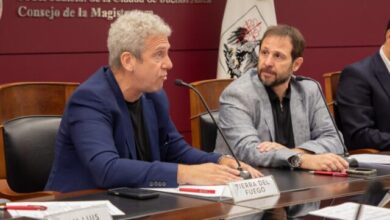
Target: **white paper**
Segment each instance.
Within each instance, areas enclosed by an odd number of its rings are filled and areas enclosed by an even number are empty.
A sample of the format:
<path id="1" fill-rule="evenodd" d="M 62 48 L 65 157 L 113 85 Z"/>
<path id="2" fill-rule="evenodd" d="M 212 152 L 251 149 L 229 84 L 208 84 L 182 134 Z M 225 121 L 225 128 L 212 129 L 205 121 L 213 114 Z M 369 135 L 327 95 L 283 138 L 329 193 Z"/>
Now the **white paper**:
<path id="1" fill-rule="evenodd" d="M 390 165 L 390 155 L 371 154 L 370 154 L 354 154 L 356 155 L 351 155 L 350 158 L 354 158 L 360 163 L 368 163 L 385 164 Z"/>
<path id="2" fill-rule="evenodd" d="M 7 203 L 7 205 L 40 205 L 48 207 L 43 211 L 32 210 L 34 211 L 28 210 L 7 210 L 12 217 L 24 217 L 37 218 L 41 219 L 49 215 L 57 214 L 57 213 L 69 211 L 82 208 L 93 206 L 104 204 L 107 208 L 109 213 L 114 216 L 117 215 L 124 215 L 124 213 L 115 206 L 108 200 L 102 200 L 98 201 L 78 201 L 72 202 L 74 201 L 60 202 L 15 202 Z"/>
<path id="3" fill-rule="evenodd" d="M 230 198 L 232 197 L 230 191 L 227 186 L 228 185 L 217 185 L 209 186 L 189 185 L 182 185 L 182 186 L 175 188 L 144 188 L 144 189 L 170 193 L 180 194 L 187 195 L 192 195 L 204 197 L 226 197 Z M 190 192 L 186 192 L 180 191 L 180 188 L 189 188 L 193 189 L 210 190 L 215 190 L 215 193 L 210 193 Z"/>
<path id="4" fill-rule="evenodd" d="M 107 220 L 114 220 L 108 211 L 108 210 L 105 204 L 100 204 L 102 205 L 97 205 L 81 208 L 55 214 L 51 215 L 45 217 L 44 220 L 96 220 L 100 220 L 98 219 Z"/>
<path id="5" fill-rule="evenodd" d="M 381 201 L 378 205 L 379 207 L 383 207 L 390 202 L 390 191 L 388 191 L 385 195 Z"/>
<path id="6" fill-rule="evenodd" d="M 352 220 L 356 219 L 356 214 L 359 206 L 360 205 L 356 203 L 348 202 L 335 206 L 331 206 L 314 211 L 308 213 L 310 214 L 322 217 L 339 219 L 346 220 Z M 360 212 L 359 220 L 386 220 L 390 219 L 390 209 L 383 208 L 372 206 L 367 205 L 363 205 Z"/>

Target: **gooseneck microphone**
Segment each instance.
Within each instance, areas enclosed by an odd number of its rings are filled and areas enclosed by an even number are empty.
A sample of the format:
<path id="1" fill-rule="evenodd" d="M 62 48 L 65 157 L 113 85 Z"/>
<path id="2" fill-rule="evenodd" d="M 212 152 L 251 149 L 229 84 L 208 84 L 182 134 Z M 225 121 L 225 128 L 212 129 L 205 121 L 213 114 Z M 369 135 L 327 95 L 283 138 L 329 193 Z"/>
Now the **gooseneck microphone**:
<path id="1" fill-rule="evenodd" d="M 358 209 L 355 215 L 355 220 L 359 220 L 361 216 L 362 211 L 362 207 L 364 204 L 373 206 L 377 206 L 381 207 L 381 203 L 383 200 L 386 201 L 384 198 L 388 192 L 385 188 L 383 183 L 379 181 L 375 180 L 376 181 L 371 182 L 363 195 L 360 199 Z"/>
<path id="2" fill-rule="evenodd" d="M 175 81 L 175 85 L 179 86 L 183 86 L 188 88 L 195 92 L 200 99 L 207 112 L 211 118 L 213 122 L 217 128 L 218 131 L 222 137 L 229 150 L 231 154 L 235 160 L 237 164 L 237 170 L 241 171 L 240 172 L 240 177 L 242 177 L 244 179 L 250 179 L 251 177 L 249 172 L 242 169 L 240 162 L 237 158 L 230 145 L 227 141 L 226 138 L 221 129 L 218 125 L 216 121 L 211 112 L 209 107 L 204 99 L 204 98 L 196 88 L 180 79 L 176 79 Z"/>
<path id="3" fill-rule="evenodd" d="M 358 165 L 358 163 L 356 159 L 352 158 L 347 158 L 349 157 L 349 153 L 347 148 L 342 138 L 341 137 L 336 125 L 335 121 L 329 110 L 327 106 L 326 100 L 321 88 L 320 84 L 315 80 L 309 77 L 299 76 L 294 76 L 295 80 L 299 81 L 308 80 L 313 82 L 316 84 L 317 88 L 320 92 L 322 99 L 326 107 L 328 114 L 331 119 L 333 126 L 337 134 L 337 136 L 339 140 L 342 145 L 343 149 L 343 156 L 348 162 L 350 167 L 357 167 Z"/>

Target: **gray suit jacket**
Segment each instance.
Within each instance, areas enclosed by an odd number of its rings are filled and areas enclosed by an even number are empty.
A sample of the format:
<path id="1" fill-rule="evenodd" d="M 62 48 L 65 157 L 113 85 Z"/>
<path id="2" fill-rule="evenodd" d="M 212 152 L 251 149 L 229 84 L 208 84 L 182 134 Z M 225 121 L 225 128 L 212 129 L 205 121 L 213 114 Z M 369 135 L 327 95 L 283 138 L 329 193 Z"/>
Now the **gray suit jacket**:
<path id="1" fill-rule="evenodd" d="M 219 124 L 229 143 L 240 160 L 255 166 L 273 167 L 288 166 L 288 158 L 297 153 L 289 149 L 283 149 L 264 153 L 260 153 L 256 148 L 262 141 L 275 141 L 275 130 L 271 104 L 267 93 L 264 86 L 259 79 L 257 73 L 256 69 L 252 69 L 241 77 L 230 84 L 223 92 L 220 99 L 220 105 Z M 292 125 L 294 134 L 294 140 L 297 148 L 302 148 L 317 154 L 328 152 L 339 154 L 343 154 L 343 147 L 339 140 L 335 129 L 332 124 L 331 119 L 326 109 L 326 106 L 321 98 L 321 94 L 314 82 L 306 80 L 304 81 L 298 81 L 291 79 L 291 95 L 290 104 Z M 215 152 L 229 154 L 228 149 L 218 133 Z"/>

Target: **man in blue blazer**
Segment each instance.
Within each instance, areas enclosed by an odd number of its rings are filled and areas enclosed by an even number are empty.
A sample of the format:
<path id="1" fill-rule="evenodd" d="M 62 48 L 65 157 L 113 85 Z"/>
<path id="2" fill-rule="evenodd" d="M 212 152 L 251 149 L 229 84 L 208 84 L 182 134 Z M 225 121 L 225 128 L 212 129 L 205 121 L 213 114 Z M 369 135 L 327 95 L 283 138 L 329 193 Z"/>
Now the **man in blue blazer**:
<path id="1" fill-rule="evenodd" d="M 385 42 L 377 53 L 360 61 L 348 66 L 342 71 L 337 91 L 337 97 L 338 109 L 340 116 L 342 128 L 346 144 L 349 149 L 374 148 L 381 150 L 390 150 L 390 21 L 389 19 L 385 35 Z"/>
<path id="2" fill-rule="evenodd" d="M 240 179 L 236 161 L 220 154 L 203 152 L 189 146 L 183 139 L 176 129 L 169 116 L 168 105 L 168 100 L 162 88 L 163 84 L 167 77 L 167 71 L 172 68 L 172 63 L 168 55 L 170 45 L 168 39 L 172 29 L 159 17 L 153 14 L 134 10 L 117 19 L 110 27 L 108 39 L 109 60 L 110 66 L 101 68 L 77 89 L 71 98 L 65 110 L 57 137 L 55 158 L 46 189 L 63 192 L 97 188 L 130 187 L 175 187 L 179 184 L 197 184 L 202 185 L 223 184 Z M 243 163 L 243 168 L 250 172 L 253 177 L 259 177 L 262 173 Z"/>

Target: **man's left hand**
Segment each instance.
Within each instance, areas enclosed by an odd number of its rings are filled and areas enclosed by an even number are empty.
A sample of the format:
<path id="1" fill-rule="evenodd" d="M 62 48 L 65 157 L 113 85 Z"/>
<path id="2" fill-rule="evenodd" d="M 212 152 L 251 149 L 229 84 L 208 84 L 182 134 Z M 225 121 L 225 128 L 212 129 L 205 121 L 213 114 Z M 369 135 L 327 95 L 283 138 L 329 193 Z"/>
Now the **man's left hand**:
<path id="1" fill-rule="evenodd" d="M 349 166 L 347 161 L 341 157 L 335 154 L 331 153 L 326 153 L 322 154 L 302 154 L 301 157 L 302 162 L 301 167 L 301 168 L 305 169 L 314 170 L 335 171 L 344 172 L 348 169 Z"/>

